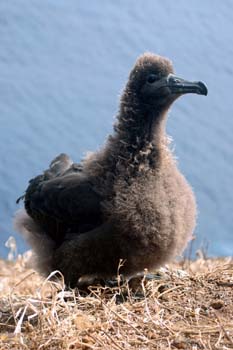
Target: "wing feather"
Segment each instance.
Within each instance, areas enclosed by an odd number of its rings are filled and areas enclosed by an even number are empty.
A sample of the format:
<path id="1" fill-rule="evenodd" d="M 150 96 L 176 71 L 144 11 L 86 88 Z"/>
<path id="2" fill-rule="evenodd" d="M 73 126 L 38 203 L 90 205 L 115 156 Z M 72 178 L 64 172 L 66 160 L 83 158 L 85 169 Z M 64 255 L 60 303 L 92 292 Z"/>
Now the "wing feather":
<path id="1" fill-rule="evenodd" d="M 94 189 L 92 182 L 84 177 L 83 174 L 75 173 L 61 176 L 48 180 L 44 180 L 40 177 L 37 177 L 33 180 L 31 180 L 25 195 L 25 208 L 27 212 L 43 229 L 52 238 L 59 243 L 67 233 L 75 232 L 78 234 L 93 229 L 102 224 L 102 217 L 101 204 L 102 198 Z"/>

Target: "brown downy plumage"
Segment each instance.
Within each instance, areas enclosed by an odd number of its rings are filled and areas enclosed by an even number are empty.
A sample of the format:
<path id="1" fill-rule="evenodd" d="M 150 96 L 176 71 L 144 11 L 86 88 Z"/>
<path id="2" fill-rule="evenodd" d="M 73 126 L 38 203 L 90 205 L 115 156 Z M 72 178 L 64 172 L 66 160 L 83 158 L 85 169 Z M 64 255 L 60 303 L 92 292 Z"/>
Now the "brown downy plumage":
<path id="1" fill-rule="evenodd" d="M 144 54 L 137 61 L 131 72 L 121 99 L 120 107 L 113 133 L 101 150 L 90 155 L 79 165 L 75 164 L 65 155 L 58 156 L 44 173 L 31 180 L 25 195 L 25 211 L 16 215 L 15 227 L 21 232 L 32 247 L 40 270 L 46 274 L 54 270 L 61 270 L 68 285 L 74 286 L 91 277 L 107 279 L 116 276 L 120 259 L 125 261 L 119 272 L 129 277 L 146 269 L 156 268 L 182 252 L 191 236 L 195 226 L 196 214 L 195 199 L 191 188 L 179 170 L 168 145 L 168 139 L 165 129 L 167 111 L 173 102 L 180 96 L 186 93 L 208 94 L 204 84 L 200 82 L 189 82 L 174 76 L 171 62 L 164 58 L 153 54 Z"/>

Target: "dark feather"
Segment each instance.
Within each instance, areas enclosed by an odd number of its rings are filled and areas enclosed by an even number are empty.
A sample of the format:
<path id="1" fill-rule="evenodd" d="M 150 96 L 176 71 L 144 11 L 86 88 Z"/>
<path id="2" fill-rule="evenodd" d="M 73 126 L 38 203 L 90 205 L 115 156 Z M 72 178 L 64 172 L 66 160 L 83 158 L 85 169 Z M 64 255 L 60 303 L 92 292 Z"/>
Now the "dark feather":
<path id="1" fill-rule="evenodd" d="M 59 245 L 67 234 L 74 231 L 77 235 L 95 228 L 102 224 L 101 205 L 101 197 L 93 188 L 91 181 L 88 181 L 75 173 L 76 174 L 69 174 L 49 180 L 42 180 L 38 177 L 31 181 L 25 195 L 25 207 L 27 212 L 36 222 L 40 224 L 43 230 Z"/>

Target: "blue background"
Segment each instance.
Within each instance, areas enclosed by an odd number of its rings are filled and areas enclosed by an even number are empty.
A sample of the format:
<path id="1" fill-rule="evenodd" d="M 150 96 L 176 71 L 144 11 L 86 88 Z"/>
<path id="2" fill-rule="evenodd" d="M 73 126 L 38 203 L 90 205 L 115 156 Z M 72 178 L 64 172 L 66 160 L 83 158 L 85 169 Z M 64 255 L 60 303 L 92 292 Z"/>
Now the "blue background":
<path id="1" fill-rule="evenodd" d="M 79 161 L 87 150 L 94 150 L 101 146 L 109 133 L 118 107 L 120 93 L 124 87 L 128 74 L 138 55 L 148 51 L 167 56 L 173 61 L 177 74 L 188 79 L 202 80 L 207 84 L 209 91 L 208 97 L 189 95 L 178 100 L 172 108 L 168 122 L 168 133 L 172 135 L 180 167 L 194 188 L 197 198 L 199 211 L 196 247 L 205 239 L 209 242 L 209 254 L 214 255 L 231 255 L 233 248 L 233 224 L 232 213 L 233 191 L 232 183 L 233 175 L 232 148 L 233 106 L 232 89 L 233 63 L 233 2 L 229 0 L 190 0 L 164 1 L 120 0 L 94 0 L 90 2 L 82 0 L 44 0 L 2 0 L 0 4 L 0 36 L 1 40 L 0 57 L 0 255 L 5 257 L 7 253 L 4 243 L 10 235 L 15 235 L 20 253 L 26 249 L 25 244 L 12 228 L 12 219 L 17 207 L 15 201 L 25 190 L 28 180 L 46 168 L 51 159 L 61 152 L 69 153 L 75 161 Z"/>

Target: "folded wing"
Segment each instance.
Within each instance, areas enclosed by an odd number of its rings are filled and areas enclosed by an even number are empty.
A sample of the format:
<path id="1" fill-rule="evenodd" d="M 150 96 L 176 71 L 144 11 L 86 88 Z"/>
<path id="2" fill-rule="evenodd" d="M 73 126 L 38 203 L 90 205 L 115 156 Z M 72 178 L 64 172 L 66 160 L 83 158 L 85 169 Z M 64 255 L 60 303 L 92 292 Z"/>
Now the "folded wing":
<path id="1" fill-rule="evenodd" d="M 40 226 L 45 234 L 49 235 L 56 243 L 59 246 L 64 239 L 66 235 L 75 233 L 76 235 L 86 232 L 95 228 L 102 224 L 102 215 L 101 206 L 102 196 L 95 190 L 91 179 L 85 177 L 79 165 L 72 164 L 61 176 L 57 170 L 56 174 L 51 171 L 52 167 L 47 171 L 31 180 L 24 197 L 25 203 L 25 208 L 29 216 L 33 218 Z M 59 165 L 52 162 L 51 165 L 56 166 L 56 169 L 59 169 Z"/>

